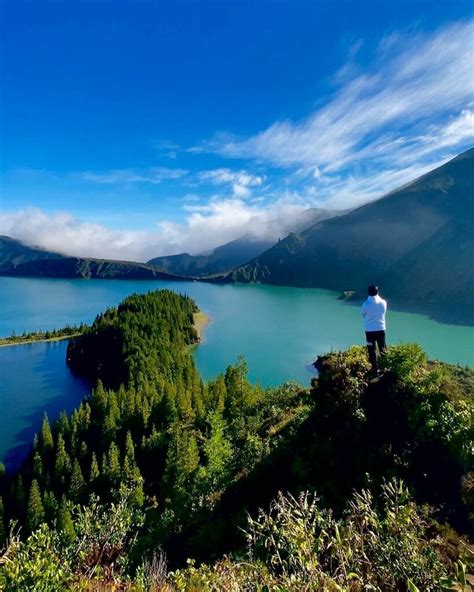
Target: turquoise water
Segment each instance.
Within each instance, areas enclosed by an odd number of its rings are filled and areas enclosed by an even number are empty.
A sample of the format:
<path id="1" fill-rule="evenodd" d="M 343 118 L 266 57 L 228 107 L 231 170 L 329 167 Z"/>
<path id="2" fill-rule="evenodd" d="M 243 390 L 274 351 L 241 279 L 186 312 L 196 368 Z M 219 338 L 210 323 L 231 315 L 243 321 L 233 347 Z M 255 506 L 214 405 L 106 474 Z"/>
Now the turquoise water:
<path id="1" fill-rule="evenodd" d="M 57 329 L 68 323 L 91 322 L 96 314 L 117 303 L 130 293 L 166 288 L 190 295 L 212 320 L 205 330 L 204 342 L 195 349 L 196 362 L 204 378 L 214 377 L 241 354 L 247 359 L 251 380 L 266 385 L 277 384 L 287 380 L 296 380 L 307 385 L 311 377 L 308 367 L 317 355 L 333 349 L 343 349 L 353 344 L 363 344 L 365 340 L 358 307 L 339 301 L 335 293 L 317 289 L 299 289 L 267 286 L 215 285 L 192 282 L 180 283 L 156 281 L 60 280 L 0 277 L 0 336 L 10 335 L 12 331 Z M 54 417 L 61 408 L 73 408 L 87 390 L 84 384 L 71 376 L 64 362 L 66 342 L 26 345 L 0 348 L 0 402 L 3 412 L 0 416 L 0 458 L 4 457 L 7 451 L 29 440 L 40 424 L 44 408 Z M 419 341 L 431 357 L 474 367 L 474 328 L 442 324 L 422 315 L 388 311 L 387 342 Z"/>

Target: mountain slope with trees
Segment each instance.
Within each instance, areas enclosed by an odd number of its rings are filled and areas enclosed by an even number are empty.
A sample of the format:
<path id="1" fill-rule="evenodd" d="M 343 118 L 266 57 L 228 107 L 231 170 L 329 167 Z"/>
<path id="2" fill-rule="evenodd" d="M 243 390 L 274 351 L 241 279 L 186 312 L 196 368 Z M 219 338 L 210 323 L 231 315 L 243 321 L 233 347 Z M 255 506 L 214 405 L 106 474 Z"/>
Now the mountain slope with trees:
<path id="1" fill-rule="evenodd" d="M 230 274 L 227 279 L 237 282 L 258 282 L 283 285 L 318 287 L 340 291 L 354 290 L 359 296 L 365 293 L 366 285 L 378 283 L 393 304 L 431 313 L 436 316 L 459 322 L 474 323 L 474 267 L 471 262 L 474 251 L 474 149 L 471 149 L 424 176 L 376 201 L 361 207 L 343 216 L 316 224 L 299 234 L 292 234 L 258 257 Z"/>
<path id="2" fill-rule="evenodd" d="M 74 257 L 64 257 L 59 258 L 41 259 L 24 262 L 13 267 L 6 267 L 0 270 L 0 275 L 80 279 L 152 279 L 175 280 L 185 279 L 177 276 L 163 272 L 155 266 L 136 262 Z"/>
<path id="3" fill-rule="evenodd" d="M 20 241 L 7 236 L 0 236 L 0 270 L 7 268 L 14 268 L 26 262 L 44 259 L 58 259 L 63 257 L 63 255 L 36 247 L 26 245 Z"/>
<path id="4" fill-rule="evenodd" d="M 187 253 L 176 254 L 178 255 L 155 257 L 147 262 L 154 265 L 167 272 L 185 276 L 196 277 L 205 276 L 228 271 L 252 259 L 270 248 L 274 243 L 274 241 L 252 239 L 244 236 L 216 248 L 211 253 L 196 255 L 194 256 Z"/>
<path id="5" fill-rule="evenodd" d="M 239 238 L 217 247 L 210 252 L 193 256 L 187 253 L 183 253 L 171 256 L 164 256 L 151 259 L 148 263 L 155 265 L 164 271 L 180 275 L 195 277 L 203 277 L 229 271 L 249 261 L 264 252 L 275 244 L 275 240 L 262 239 L 249 235 L 245 235 Z M 310 208 L 300 214 L 294 221 L 293 228 L 295 232 L 303 230 L 315 223 L 341 215 L 345 211 Z"/>
<path id="6" fill-rule="evenodd" d="M 323 582 L 349 585 L 349 573 L 380 590 L 405 590 L 409 581 L 424 590 L 439 590 L 440 582 L 455 572 L 465 550 L 462 539 L 442 523 L 448 523 L 462 532 L 468 532 L 474 511 L 472 462 L 474 373 L 428 360 L 416 344 L 390 347 L 383 361 L 384 376 L 372 381 L 365 350 L 359 347 L 321 357 L 317 363 L 319 374 L 308 390 L 291 383 L 265 390 L 249 383 L 243 359 L 210 382 L 202 383 L 188 347 L 198 340 L 192 319 L 197 307 L 191 299 L 166 291 L 131 296 L 101 315 L 67 348 L 70 367 L 97 382 L 94 390 L 69 417 L 63 413 L 51 427 L 46 416 L 30 456 L 16 475 L 0 475 L 0 536 L 7 537 L 10 519 L 23 526 L 22 539 L 15 532 L 0 560 L 0 583 L 8 590 L 30 589 L 49 578 L 49 590 L 79 589 L 87 580 L 104 585 L 121 580 L 123 589 L 146 590 L 155 576 L 172 590 L 202 589 L 221 589 L 231 576 L 239 586 L 250 579 L 296 591 L 301 568 L 311 591 Z M 167 552 L 170 567 L 184 566 L 187 557 L 210 563 L 198 569 L 191 566 L 167 576 L 153 558 L 160 546 Z M 241 528 L 248 529 L 254 554 L 241 562 L 247 540 Z M 258 516 L 258 507 L 266 507 L 275 499 L 270 517 Z M 211 563 L 231 551 L 234 559 Z M 382 491 L 381 506 L 373 500 Z M 353 499 L 353 490 L 366 492 Z M 317 552 L 311 540 L 321 542 Z M 311 502 L 315 490 L 320 500 Z"/>

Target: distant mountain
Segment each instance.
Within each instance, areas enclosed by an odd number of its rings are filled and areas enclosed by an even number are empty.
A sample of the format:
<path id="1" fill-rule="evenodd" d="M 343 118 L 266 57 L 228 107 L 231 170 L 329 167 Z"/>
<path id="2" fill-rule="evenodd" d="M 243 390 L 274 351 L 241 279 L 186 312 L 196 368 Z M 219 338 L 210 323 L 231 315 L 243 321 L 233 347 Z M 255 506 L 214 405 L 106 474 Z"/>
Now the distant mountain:
<path id="1" fill-rule="evenodd" d="M 392 303 L 462 322 L 474 323 L 474 149 L 470 149 L 447 163 L 379 200 L 368 204 L 339 217 L 316 224 L 301 233 L 293 233 L 258 257 L 233 272 L 226 278 L 236 282 L 258 282 L 281 285 L 318 287 L 337 290 L 355 290 L 359 296 L 365 293 L 367 284 L 377 283 Z"/>
<path id="2" fill-rule="evenodd" d="M 187 253 L 183 253 L 171 256 L 158 257 L 150 260 L 148 262 L 167 272 L 193 277 L 197 277 L 219 273 L 230 270 L 255 257 L 271 247 L 275 241 L 257 240 L 252 240 L 247 237 L 242 237 L 218 247 L 208 254 L 204 254 L 193 256 Z"/>
<path id="3" fill-rule="evenodd" d="M 0 275 L 17 276 L 26 276 L 79 279 L 154 279 L 177 280 L 186 279 L 170 274 L 164 273 L 153 265 L 126 261 L 121 261 L 72 257 L 64 257 L 57 259 L 46 259 L 30 261 L 14 266 L 0 270 Z"/>
<path id="4" fill-rule="evenodd" d="M 12 268 L 27 262 L 42 259 L 56 259 L 64 257 L 61 254 L 45 250 L 38 247 L 28 246 L 20 241 L 7 236 L 0 236 L 0 270 L 6 268 Z"/>
<path id="5" fill-rule="evenodd" d="M 275 240 L 261 239 L 246 235 L 216 248 L 209 252 L 193 256 L 187 253 L 153 258 L 147 263 L 155 265 L 166 272 L 192 277 L 201 277 L 226 272 L 245 263 L 261 254 L 275 244 Z M 293 230 L 298 232 L 319 221 L 325 220 L 346 213 L 342 211 L 311 208 L 306 210 L 294 221 Z"/>

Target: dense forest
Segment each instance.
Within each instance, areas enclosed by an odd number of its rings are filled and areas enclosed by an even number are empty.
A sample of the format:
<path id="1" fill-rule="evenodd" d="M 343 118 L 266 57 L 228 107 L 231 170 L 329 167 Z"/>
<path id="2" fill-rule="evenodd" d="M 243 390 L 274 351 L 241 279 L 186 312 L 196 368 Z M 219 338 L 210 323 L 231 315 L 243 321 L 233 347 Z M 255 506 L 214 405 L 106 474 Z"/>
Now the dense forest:
<path id="1" fill-rule="evenodd" d="M 51 425 L 46 416 L 30 455 L 16 475 L 0 475 L 0 540 L 5 544 L 0 560 L 0 589 L 10 590 L 223 590 L 440 590 L 465 581 L 474 512 L 474 476 L 472 470 L 474 371 L 431 362 L 415 343 L 390 347 L 382 361 L 383 375 L 373 380 L 363 347 L 326 355 L 317 360 L 318 375 L 307 389 L 291 382 L 269 390 L 248 383 L 246 362 L 241 358 L 213 381 L 202 383 L 189 348 L 199 340 L 192 319 L 198 308 L 191 299 L 166 290 L 127 297 L 118 307 L 109 309 L 69 342 L 67 357 L 73 371 L 89 377 L 96 385 L 92 393 L 69 417 L 64 413 Z"/>

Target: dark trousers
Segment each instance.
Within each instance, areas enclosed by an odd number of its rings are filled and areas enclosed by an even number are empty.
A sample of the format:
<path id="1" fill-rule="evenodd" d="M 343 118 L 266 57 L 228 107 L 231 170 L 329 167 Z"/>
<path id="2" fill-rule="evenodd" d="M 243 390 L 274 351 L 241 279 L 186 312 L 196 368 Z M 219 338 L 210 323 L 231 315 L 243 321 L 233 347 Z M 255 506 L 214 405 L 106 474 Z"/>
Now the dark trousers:
<path id="1" fill-rule="evenodd" d="M 376 372 L 378 370 L 377 359 L 377 355 L 376 348 L 378 345 L 379 353 L 381 354 L 385 351 L 386 347 L 385 335 L 385 331 L 381 330 L 382 331 L 372 331 L 366 332 L 366 337 L 368 353 L 369 360 L 372 366 L 372 370 Z"/>

